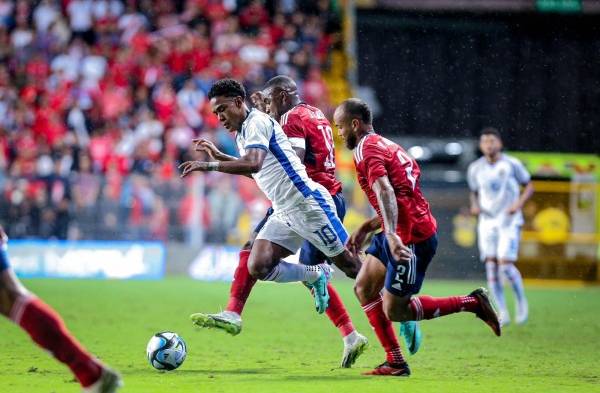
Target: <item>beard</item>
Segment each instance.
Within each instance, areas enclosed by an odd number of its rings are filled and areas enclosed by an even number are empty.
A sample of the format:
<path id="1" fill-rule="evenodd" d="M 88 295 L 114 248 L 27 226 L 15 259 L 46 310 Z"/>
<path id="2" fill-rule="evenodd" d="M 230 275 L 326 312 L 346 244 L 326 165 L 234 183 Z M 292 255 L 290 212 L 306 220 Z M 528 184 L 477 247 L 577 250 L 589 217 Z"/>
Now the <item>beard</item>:
<path id="1" fill-rule="evenodd" d="M 352 134 L 349 134 L 345 140 L 345 144 L 348 149 L 353 150 L 355 149 L 357 144 L 357 140 L 356 135 Z"/>

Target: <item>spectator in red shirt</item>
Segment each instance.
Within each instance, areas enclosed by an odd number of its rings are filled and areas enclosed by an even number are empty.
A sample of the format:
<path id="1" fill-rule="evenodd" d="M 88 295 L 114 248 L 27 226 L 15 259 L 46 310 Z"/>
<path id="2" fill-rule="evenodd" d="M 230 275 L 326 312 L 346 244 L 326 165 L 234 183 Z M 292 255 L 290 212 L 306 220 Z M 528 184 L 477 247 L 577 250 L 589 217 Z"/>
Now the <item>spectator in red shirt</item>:
<path id="1" fill-rule="evenodd" d="M 122 182 L 132 171 L 148 166 L 152 169 L 143 173 L 159 183 L 171 176 L 171 182 L 180 184 L 173 171 L 178 159 L 184 158 L 189 137 L 209 133 L 217 135 L 222 148 L 227 149 L 231 141 L 222 137 L 218 121 L 203 98 L 215 79 L 226 76 L 246 81 L 252 87 L 276 73 L 286 72 L 295 75 L 323 63 L 330 41 L 323 31 L 327 15 L 311 11 L 315 16 L 308 18 L 294 6 L 283 5 L 271 20 L 263 2 L 253 1 L 238 11 L 235 2 L 219 0 L 186 0 L 183 12 L 177 12 L 173 2 L 124 2 L 120 0 L 89 1 L 85 0 L 46 1 L 30 2 L 21 0 L 7 3 L 0 10 L 0 125 L 6 132 L 0 143 L 0 165 L 4 165 L 9 176 L 5 184 L 20 182 L 23 176 L 35 176 L 39 147 L 43 145 L 50 149 L 44 160 L 61 166 L 61 173 L 71 176 L 78 171 L 79 152 L 63 152 L 63 146 L 72 144 L 91 160 L 96 172 L 103 172 L 108 185 L 96 199 L 99 205 L 97 212 L 106 212 L 107 222 L 100 223 L 93 233 L 85 225 L 79 228 L 79 236 L 115 237 L 122 222 L 119 215 Z M 13 210 L 20 214 L 37 211 L 39 225 L 43 214 L 46 229 L 56 228 L 61 213 L 45 199 L 34 206 L 32 197 L 20 208 Z M 307 83 L 308 100 L 323 99 L 325 89 L 319 77 Z M 10 210 L 13 202 L 0 200 L 0 212 Z M 163 216 L 158 203 L 148 205 L 150 210 L 156 209 L 157 219 Z M 15 28 L 7 32 L 5 21 L 14 22 Z M 184 86 L 187 79 L 194 79 L 193 88 Z"/>
<path id="2" fill-rule="evenodd" d="M 240 24 L 243 30 L 248 33 L 253 35 L 257 34 L 260 26 L 268 24 L 269 17 L 267 12 L 265 8 L 260 0 L 252 0 L 251 3 L 240 12 Z"/>
<path id="3" fill-rule="evenodd" d="M 102 117 L 106 119 L 116 119 L 121 115 L 129 111 L 132 105 L 132 100 L 130 96 L 129 87 L 122 87 L 117 85 L 113 79 L 109 77 L 105 81 L 105 83 L 101 90 L 100 102 L 102 109 Z"/>

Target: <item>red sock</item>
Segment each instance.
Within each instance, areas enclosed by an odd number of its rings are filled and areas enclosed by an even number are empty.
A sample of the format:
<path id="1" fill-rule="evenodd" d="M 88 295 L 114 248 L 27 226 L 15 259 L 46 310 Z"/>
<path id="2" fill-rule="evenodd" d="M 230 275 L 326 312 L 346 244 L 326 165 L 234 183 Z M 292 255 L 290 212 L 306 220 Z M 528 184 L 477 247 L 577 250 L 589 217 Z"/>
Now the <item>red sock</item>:
<path id="1" fill-rule="evenodd" d="M 411 298 L 410 306 L 415 316 L 415 320 L 431 319 L 454 313 L 466 311 L 471 312 L 476 312 L 479 304 L 477 298 L 470 296 L 456 296 L 440 298 L 436 298 L 429 296 L 420 296 Z"/>
<path id="2" fill-rule="evenodd" d="M 353 332 L 355 329 L 348 313 L 336 289 L 329 283 L 327 287 L 330 296 L 329 305 L 326 311 L 327 316 L 338 329 L 343 337 L 344 337 Z"/>
<path id="3" fill-rule="evenodd" d="M 257 280 L 250 275 L 248 268 L 248 261 L 250 254 L 250 250 L 241 250 L 239 254 L 239 263 L 237 268 L 236 268 L 230 290 L 230 295 L 226 310 L 234 312 L 241 315 L 250 293 Z"/>
<path id="4" fill-rule="evenodd" d="M 59 315 L 49 306 L 34 296 L 24 296 L 17 298 L 11 310 L 10 317 L 16 324 L 23 328 L 39 346 L 49 351 L 55 358 L 69 367 L 84 388 L 89 386 L 98 380 L 101 376 L 102 368 L 70 333 Z"/>
<path id="5" fill-rule="evenodd" d="M 385 315 L 383 309 L 381 296 L 378 297 L 361 306 L 366 314 L 370 324 L 374 331 L 378 339 L 386 352 L 386 358 L 389 363 L 398 364 L 405 363 L 392 323 Z"/>

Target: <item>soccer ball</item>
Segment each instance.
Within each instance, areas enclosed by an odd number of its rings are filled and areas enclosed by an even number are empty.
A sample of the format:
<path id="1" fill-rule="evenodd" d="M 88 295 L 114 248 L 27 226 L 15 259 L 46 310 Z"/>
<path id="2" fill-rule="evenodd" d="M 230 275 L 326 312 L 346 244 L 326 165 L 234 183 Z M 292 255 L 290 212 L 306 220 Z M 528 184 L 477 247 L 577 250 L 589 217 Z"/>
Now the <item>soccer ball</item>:
<path id="1" fill-rule="evenodd" d="M 185 360 L 187 353 L 187 347 L 184 340 L 177 334 L 173 332 L 160 332 L 152 336 L 147 346 L 147 357 L 150 364 L 156 369 L 169 371 L 177 369 Z"/>

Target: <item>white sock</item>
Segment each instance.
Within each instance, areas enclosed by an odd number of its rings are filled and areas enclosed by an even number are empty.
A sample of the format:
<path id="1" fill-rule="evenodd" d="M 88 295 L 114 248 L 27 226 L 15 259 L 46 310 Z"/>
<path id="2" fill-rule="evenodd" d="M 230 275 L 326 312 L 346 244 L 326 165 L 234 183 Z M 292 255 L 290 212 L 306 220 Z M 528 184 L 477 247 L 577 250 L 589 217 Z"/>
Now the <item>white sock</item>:
<path id="1" fill-rule="evenodd" d="M 225 314 L 235 319 L 240 319 L 241 321 L 241 317 L 237 312 L 233 311 L 230 311 L 226 310 L 221 312 L 223 313 L 221 314 Z"/>
<path id="2" fill-rule="evenodd" d="M 281 283 L 294 282 L 302 282 L 313 283 L 319 278 L 321 271 L 318 266 L 308 266 L 300 264 L 295 264 L 282 261 L 262 280 L 267 281 L 272 281 Z"/>
<path id="3" fill-rule="evenodd" d="M 501 313 L 509 314 L 507 309 L 506 304 L 501 277 L 500 277 L 497 263 L 489 261 L 485 263 L 487 281 L 489 290 L 492 292 L 495 301 Z"/>
<path id="4" fill-rule="evenodd" d="M 500 265 L 500 271 L 504 276 L 510 283 L 513 289 L 516 298 L 519 305 L 526 301 L 525 296 L 522 277 L 519 271 L 513 263 L 508 263 Z"/>
<path id="5" fill-rule="evenodd" d="M 357 334 L 356 330 L 353 330 L 352 332 L 345 336 L 343 338 L 344 345 L 349 345 L 353 343 L 356 339 L 357 338 Z"/>

